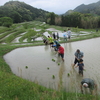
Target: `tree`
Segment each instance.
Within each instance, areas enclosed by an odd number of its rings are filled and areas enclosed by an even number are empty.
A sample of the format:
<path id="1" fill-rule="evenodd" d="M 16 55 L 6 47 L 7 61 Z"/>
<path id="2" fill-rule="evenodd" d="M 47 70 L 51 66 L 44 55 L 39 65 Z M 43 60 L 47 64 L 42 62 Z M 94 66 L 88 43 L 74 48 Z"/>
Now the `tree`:
<path id="1" fill-rule="evenodd" d="M 13 20 L 9 17 L 4 17 L 0 18 L 0 25 L 7 27 L 9 27 L 13 24 Z"/>
<path id="2" fill-rule="evenodd" d="M 52 11 L 52 13 L 50 13 L 50 20 L 49 24 L 51 25 L 55 25 L 55 15 Z"/>
<path id="3" fill-rule="evenodd" d="M 62 15 L 61 18 L 61 26 L 66 26 L 66 20 L 65 22 L 66 18 L 64 17 L 67 17 Z"/>
<path id="4" fill-rule="evenodd" d="M 13 20 L 14 23 L 18 23 L 22 22 L 21 18 L 23 17 L 17 12 L 15 11 L 14 10 L 10 16 Z"/>

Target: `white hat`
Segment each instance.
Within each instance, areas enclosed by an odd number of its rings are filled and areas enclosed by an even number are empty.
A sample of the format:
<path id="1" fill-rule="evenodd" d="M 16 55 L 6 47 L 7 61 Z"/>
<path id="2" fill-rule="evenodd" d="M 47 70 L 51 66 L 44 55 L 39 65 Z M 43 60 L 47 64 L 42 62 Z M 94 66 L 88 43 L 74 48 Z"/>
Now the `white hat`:
<path id="1" fill-rule="evenodd" d="M 87 83 L 83 83 L 83 85 L 86 89 L 88 86 L 88 84 Z"/>

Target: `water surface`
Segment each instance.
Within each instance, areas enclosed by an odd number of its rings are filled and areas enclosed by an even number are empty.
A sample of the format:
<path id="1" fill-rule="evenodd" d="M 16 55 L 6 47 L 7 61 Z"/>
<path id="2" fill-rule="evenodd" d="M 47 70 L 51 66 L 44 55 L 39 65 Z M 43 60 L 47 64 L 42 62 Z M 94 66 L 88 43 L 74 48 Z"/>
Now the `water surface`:
<path id="1" fill-rule="evenodd" d="M 50 46 L 38 46 L 19 48 L 12 51 L 4 56 L 5 61 L 6 61 L 11 68 L 12 72 L 18 76 L 29 80 L 37 83 L 46 87 L 50 88 L 57 89 L 57 90 L 62 88 L 67 91 L 76 92 L 80 92 L 80 83 L 83 78 L 90 78 L 94 80 L 95 80 L 98 85 L 98 91 L 100 91 L 100 86 L 99 88 L 100 80 L 100 52 L 100 38 L 97 38 L 93 39 L 85 40 L 83 41 L 73 42 L 61 44 L 64 48 L 65 50 L 65 58 L 64 56 L 65 62 L 62 61 L 61 58 L 59 58 L 57 54 L 52 47 L 51 49 Z M 72 65 L 74 61 L 74 52 L 78 49 L 79 49 L 84 52 L 84 63 L 86 71 L 84 71 L 84 77 L 79 76 L 78 72 L 78 68 L 72 68 Z M 55 62 L 52 61 L 52 59 L 55 59 Z M 60 65 L 57 64 L 60 63 Z M 55 78 L 55 79 L 52 78 L 56 77 Z M 28 68 L 25 67 L 27 66 Z M 69 74 L 70 76 L 67 75 Z"/>

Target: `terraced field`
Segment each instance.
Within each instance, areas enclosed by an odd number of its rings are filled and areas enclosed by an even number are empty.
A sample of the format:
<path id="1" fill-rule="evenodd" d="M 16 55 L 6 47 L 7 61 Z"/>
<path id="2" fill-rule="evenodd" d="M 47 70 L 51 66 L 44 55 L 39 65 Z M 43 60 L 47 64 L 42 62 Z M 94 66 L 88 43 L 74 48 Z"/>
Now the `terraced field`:
<path id="1" fill-rule="evenodd" d="M 0 43 L 3 44 L 28 44 L 39 43 L 43 43 L 43 39 L 46 38 L 47 38 L 48 35 L 52 36 L 52 33 L 56 32 L 55 33 L 56 35 L 58 31 L 60 39 L 61 42 L 63 39 L 63 30 L 67 30 L 69 28 L 65 27 L 62 27 L 64 28 L 57 26 L 51 26 L 47 24 L 44 23 L 46 22 L 39 22 L 35 21 L 33 22 L 27 22 L 18 24 L 14 24 L 9 28 L 4 27 L 0 27 Z M 88 35 L 92 34 L 94 33 L 84 31 L 83 29 L 71 28 L 72 32 L 72 34 L 71 38 L 78 38 Z"/>
<path id="2" fill-rule="evenodd" d="M 37 78 L 39 83 L 44 86 L 49 87 L 50 87 L 47 83 L 46 84 L 47 80 L 51 81 L 51 84 L 54 83 L 54 88 L 56 83 L 57 88 L 60 89 L 63 85 L 64 90 L 72 92 L 72 91 L 80 93 L 79 85 L 82 78 L 83 77 L 79 77 L 78 73 L 78 69 L 72 69 L 71 64 L 73 63 L 74 57 L 74 53 L 77 48 L 81 47 L 81 50 L 85 53 L 84 62 L 86 66 L 86 71 L 84 71 L 84 77 L 89 77 L 97 80 L 97 84 L 99 84 L 100 83 L 99 80 L 100 76 L 98 71 L 99 67 L 99 57 L 100 57 L 94 49 L 96 45 L 99 45 L 99 39 L 96 43 L 96 39 L 95 42 L 93 42 L 92 43 L 87 40 L 85 43 L 81 41 L 72 43 L 68 39 L 67 43 L 64 43 L 63 38 L 63 34 L 62 36 L 63 30 L 68 30 L 68 27 L 51 26 L 43 22 L 39 22 L 36 21 L 32 22 L 27 22 L 18 24 L 14 24 L 9 28 L 4 27 L 0 27 L 0 46 L 5 47 L 7 48 L 2 50 L 6 50 L 9 49 L 6 47 L 11 47 L 13 45 L 17 45 L 19 46 L 18 47 L 23 47 L 19 45 L 23 45 L 27 46 L 28 45 L 33 47 L 25 48 L 22 48 L 22 51 L 21 53 L 19 50 L 19 52 L 12 54 L 8 57 L 8 60 L 9 63 L 5 62 L 11 67 L 12 62 L 14 63 L 13 67 L 16 68 L 15 72 L 18 71 L 18 74 L 15 73 L 15 75 L 19 75 L 20 77 L 25 76 L 22 78 L 25 78 L 31 81 L 37 82 L 36 78 Z M 58 31 L 60 37 L 59 41 L 65 49 L 65 63 L 63 63 L 61 62 L 59 66 L 58 63 L 59 60 L 57 56 L 54 51 L 53 49 L 52 51 L 49 45 L 45 46 L 34 47 L 32 45 L 44 45 L 43 40 L 43 38 L 47 38 L 48 35 L 52 36 L 52 33 L 55 32 L 55 35 Z M 94 30 L 87 30 L 85 29 L 73 28 L 72 27 L 70 28 L 72 32 L 71 41 L 76 41 L 86 39 L 94 38 L 96 37 L 100 37 L 100 35 L 99 31 L 97 32 L 96 33 L 94 28 Z M 98 56 L 98 60 L 96 57 L 93 59 L 94 54 L 97 55 Z M 56 61 L 55 63 L 51 61 L 53 57 Z M 4 66 L 4 61 L 1 61 L 3 68 Z M 98 94 L 100 90 L 100 87 L 98 87 Z M 26 66 L 30 67 L 26 69 Z M 55 75 L 55 80 L 51 78 L 54 78 Z M 43 61 L 45 62 L 46 60 L 46 63 L 43 63 Z M 98 50 L 99 53 L 99 49 L 95 49 Z M 93 43 L 94 43 L 94 46 L 93 47 Z M 36 74 L 36 77 L 32 77 L 35 76 Z M 17 47 L 18 46 L 14 46 L 15 47 Z M 19 48 L 20 50 L 21 50 L 21 48 Z M 7 53 L 9 51 L 5 52 Z M 13 53 L 12 50 L 11 53 Z M 9 58 L 13 58 L 11 59 L 9 59 Z M 21 68 L 22 66 L 23 68 L 23 69 Z M 3 52 L 2 55 L 4 54 Z M 11 62 L 9 61 L 10 60 L 11 60 Z M 48 65 L 49 62 L 49 67 Z M 41 82 L 43 81 L 44 83 Z M 34 56 L 33 54 L 34 52 Z M 17 53 L 17 57 L 16 55 Z M 91 59 L 92 57 L 92 61 Z M 39 62 L 40 60 L 40 64 Z M 96 68 L 95 66 L 96 64 Z M 32 72 L 32 76 L 31 74 Z M 48 77 L 49 75 L 49 79 Z"/>

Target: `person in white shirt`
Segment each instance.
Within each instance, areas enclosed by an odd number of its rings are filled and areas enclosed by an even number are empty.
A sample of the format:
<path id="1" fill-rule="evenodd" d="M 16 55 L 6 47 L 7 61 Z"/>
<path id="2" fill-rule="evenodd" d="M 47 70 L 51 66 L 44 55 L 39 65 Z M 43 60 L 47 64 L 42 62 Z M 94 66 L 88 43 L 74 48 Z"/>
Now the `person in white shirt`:
<path id="1" fill-rule="evenodd" d="M 69 41 L 71 37 L 71 30 L 69 28 L 67 32 L 68 37 Z"/>
<path id="2" fill-rule="evenodd" d="M 67 34 L 66 30 L 64 30 L 63 37 L 64 37 L 64 41 L 67 41 Z"/>

